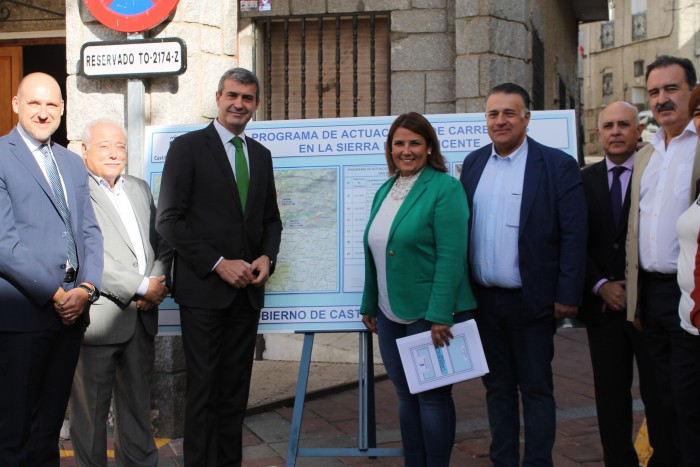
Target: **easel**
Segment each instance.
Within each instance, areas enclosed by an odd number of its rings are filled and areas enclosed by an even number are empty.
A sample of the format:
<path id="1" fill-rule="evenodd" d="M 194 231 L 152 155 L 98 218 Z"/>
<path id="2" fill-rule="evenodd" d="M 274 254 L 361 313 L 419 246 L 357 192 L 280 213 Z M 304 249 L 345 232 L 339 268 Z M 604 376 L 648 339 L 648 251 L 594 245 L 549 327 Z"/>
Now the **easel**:
<path id="1" fill-rule="evenodd" d="M 338 331 L 296 331 L 304 334 L 304 341 L 301 358 L 288 446 L 285 466 L 296 466 L 297 457 L 381 457 L 392 456 L 399 457 L 403 456 L 403 450 L 399 448 L 376 448 L 376 432 L 374 378 L 372 335 L 368 330 L 358 330 L 359 340 L 359 431 L 358 439 L 359 446 L 355 448 L 299 448 L 299 444 L 304 404 L 309 374 L 314 337 L 317 332 L 348 332 L 344 330 Z"/>

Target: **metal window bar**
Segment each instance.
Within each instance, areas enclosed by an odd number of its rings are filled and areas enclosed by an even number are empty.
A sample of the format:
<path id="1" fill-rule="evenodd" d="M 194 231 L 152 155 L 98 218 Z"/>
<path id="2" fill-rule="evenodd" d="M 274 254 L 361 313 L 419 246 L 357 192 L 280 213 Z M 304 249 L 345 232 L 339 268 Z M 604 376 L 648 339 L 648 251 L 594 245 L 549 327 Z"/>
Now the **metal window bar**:
<path id="1" fill-rule="evenodd" d="M 265 112 L 266 118 L 300 118 L 308 118 L 308 112 L 307 77 L 307 52 L 313 53 L 313 47 L 317 47 L 317 78 L 318 114 L 311 117 L 323 117 L 326 104 L 324 94 L 335 87 L 335 117 L 343 117 L 343 84 L 350 85 L 348 77 L 343 78 L 343 70 L 348 70 L 342 58 L 352 51 L 352 116 L 360 116 L 360 102 L 366 98 L 362 113 L 377 116 L 377 38 L 388 39 L 388 15 L 375 13 L 320 16 L 306 16 L 260 19 L 257 24 L 265 29 L 264 36 L 266 107 Z M 324 36 L 324 24 L 327 20 L 336 28 L 329 37 L 335 36 L 335 54 L 324 54 L 324 46 L 330 35 Z M 335 79 L 324 84 L 324 67 L 330 55 L 334 60 Z M 361 58 L 363 62 L 363 76 L 369 75 L 368 96 L 361 94 L 359 80 L 361 72 L 359 65 Z M 369 44 L 363 38 L 362 53 L 369 47 L 368 54 L 360 56 L 360 20 L 365 21 L 362 26 L 363 34 L 369 31 Z M 382 36 L 377 35 L 378 18 L 382 18 Z M 388 95 L 389 89 L 388 81 L 383 81 L 381 90 Z M 314 45 L 313 27 L 317 27 L 317 41 Z M 283 41 L 283 52 L 274 47 Z M 388 46 L 382 57 L 388 62 Z M 280 104 L 283 96 L 283 109 L 272 109 Z M 352 46 L 350 40 L 348 28 L 352 26 Z M 295 78 L 300 78 L 300 88 L 296 87 Z M 282 77 L 285 83 L 274 83 Z M 387 109 L 381 109 L 382 113 L 389 110 L 387 98 Z M 283 65 L 279 71 L 280 57 Z M 349 95 L 344 104 L 349 105 Z M 326 68 L 326 76 L 331 72 Z"/>

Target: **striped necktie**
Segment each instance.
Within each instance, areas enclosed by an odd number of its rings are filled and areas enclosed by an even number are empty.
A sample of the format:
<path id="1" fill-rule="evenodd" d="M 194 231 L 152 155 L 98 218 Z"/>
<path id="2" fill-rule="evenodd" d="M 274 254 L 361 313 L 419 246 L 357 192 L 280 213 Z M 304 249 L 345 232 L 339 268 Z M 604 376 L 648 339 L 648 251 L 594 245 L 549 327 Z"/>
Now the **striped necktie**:
<path id="1" fill-rule="evenodd" d="M 56 164 L 52 156 L 50 148 L 47 144 L 42 144 L 39 148 L 44 157 L 44 163 L 49 183 L 53 194 L 54 200 L 57 206 L 66 228 L 66 237 L 68 249 L 68 255 L 69 265 L 77 270 L 79 265 L 78 261 L 76 244 L 73 232 L 72 225 L 71 214 L 68 208 L 60 178 Z"/>

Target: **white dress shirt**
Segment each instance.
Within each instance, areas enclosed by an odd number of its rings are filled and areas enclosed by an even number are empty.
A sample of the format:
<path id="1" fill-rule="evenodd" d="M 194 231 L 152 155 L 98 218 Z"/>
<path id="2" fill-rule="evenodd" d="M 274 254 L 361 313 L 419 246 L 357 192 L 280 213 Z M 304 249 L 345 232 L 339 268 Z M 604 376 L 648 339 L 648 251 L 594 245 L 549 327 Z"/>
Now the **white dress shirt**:
<path id="1" fill-rule="evenodd" d="M 679 246 L 675 228 L 679 216 L 688 208 L 690 193 L 691 178 L 698 139 L 692 120 L 680 135 L 672 139 L 666 148 L 664 130 L 660 128 L 651 140 L 654 150 L 640 181 L 639 222 L 639 259 L 641 268 L 647 271 L 672 274 L 677 273 L 677 261 L 679 253 Z"/>
<path id="2" fill-rule="evenodd" d="M 37 140 L 32 137 L 23 129 L 21 125 L 17 125 L 18 132 L 26 144 L 32 154 L 44 176 L 49 183 L 48 177 L 44 161 L 44 155 L 39 148 L 45 143 L 43 143 Z M 66 205 L 70 210 L 70 207 L 64 181 L 60 171 L 60 169 L 53 155 L 53 151 L 50 150 L 51 156 L 54 160 L 64 194 Z M 47 144 L 50 148 L 51 146 L 50 140 Z"/>

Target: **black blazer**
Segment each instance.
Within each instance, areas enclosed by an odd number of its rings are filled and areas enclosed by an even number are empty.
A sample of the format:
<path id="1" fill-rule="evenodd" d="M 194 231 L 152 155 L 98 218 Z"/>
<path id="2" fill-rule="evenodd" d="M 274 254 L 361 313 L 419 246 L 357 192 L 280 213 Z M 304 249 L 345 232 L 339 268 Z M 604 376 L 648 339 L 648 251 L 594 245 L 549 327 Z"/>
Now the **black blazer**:
<path id="1" fill-rule="evenodd" d="M 249 158 L 250 182 L 246 208 L 243 213 L 233 171 L 218 133 L 212 123 L 203 129 L 181 135 L 173 141 L 168 151 L 161 182 L 156 229 L 175 250 L 173 284 L 173 294 L 177 304 L 193 307 L 218 309 L 227 307 L 234 299 L 238 290 L 224 282 L 212 269 L 220 257 L 227 259 L 241 259 L 251 262 L 263 254 L 270 257 L 274 265 L 279 249 L 282 225 L 277 204 L 271 152 L 253 139 L 246 138 Z M 246 287 L 252 307 L 262 308 L 264 299 L 264 287 Z"/>
<path id="2" fill-rule="evenodd" d="M 588 207 L 589 228 L 588 233 L 586 278 L 583 304 L 577 318 L 587 324 L 608 322 L 611 315 L 610 311 L 603 312 L 603 300 L 592 292 L 592 288 L 603 278 L 610 280 L 621 280 L 625 278 L 626 250 L 626 240 L 630 202 L 630 191 L 631 183 L 628 185 L 620 216 L 619 226 L 615 227 L 611 208 L 606 160 L 604 160 L 582 170 L 581 176 Z"/>

